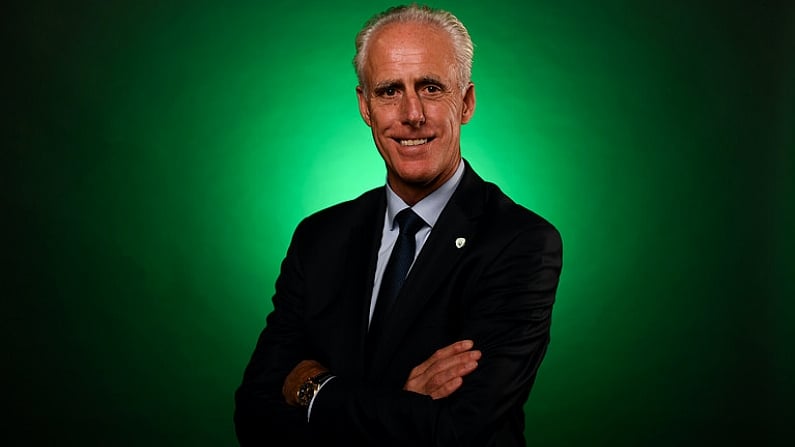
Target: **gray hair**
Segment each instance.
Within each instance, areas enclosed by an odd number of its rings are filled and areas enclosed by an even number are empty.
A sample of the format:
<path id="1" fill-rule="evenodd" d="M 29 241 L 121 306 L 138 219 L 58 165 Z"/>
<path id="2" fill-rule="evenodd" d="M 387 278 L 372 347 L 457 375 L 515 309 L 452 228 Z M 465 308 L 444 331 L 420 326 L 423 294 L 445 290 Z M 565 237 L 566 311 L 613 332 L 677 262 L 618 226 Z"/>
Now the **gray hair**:
<path id="1" fill-rule="evenodd" d="M 466 28 L 460 20 L 449 12 L 443 10 L 415 4 L 392 7 L 370 18 L 357 35 L 355 40 L 356 52 L 353 61 L 354 66 L 360 85 L 365 86 L 363 70 L 371 37 L 380 29 L 391 23 L 421 23 L 435 26 L 448 34 L 452 41 L 455 55 L 457 80 L 462 91 L 464 91 L 471 81 L 472 62 L 474 50 L 472 41 Z"/>

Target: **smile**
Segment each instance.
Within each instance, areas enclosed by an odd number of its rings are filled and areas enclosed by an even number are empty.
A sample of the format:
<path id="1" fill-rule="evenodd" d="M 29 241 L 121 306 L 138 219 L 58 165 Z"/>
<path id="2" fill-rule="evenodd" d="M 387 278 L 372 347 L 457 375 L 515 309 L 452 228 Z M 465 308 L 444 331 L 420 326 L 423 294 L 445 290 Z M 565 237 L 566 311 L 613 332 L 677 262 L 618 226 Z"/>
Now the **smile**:
<path id="1" fill-rule="evenodd" d="M 424 138 L 422 139 L 414 139 L 402 140 L 398 140 L 401 145 L 404 146 L 413 146 L 425 144 L 430 140 L 428 138 Z"/>

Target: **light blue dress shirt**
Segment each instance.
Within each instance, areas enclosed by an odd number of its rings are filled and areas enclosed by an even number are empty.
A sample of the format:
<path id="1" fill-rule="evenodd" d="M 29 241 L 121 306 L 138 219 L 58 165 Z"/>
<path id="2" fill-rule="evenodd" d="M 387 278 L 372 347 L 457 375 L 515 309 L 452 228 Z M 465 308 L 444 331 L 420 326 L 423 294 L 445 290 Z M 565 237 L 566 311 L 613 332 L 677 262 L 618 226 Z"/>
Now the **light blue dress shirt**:
<path id="1" fill-rule="evenodd" d="M 436 223 L 442 211 L 458 186 L 463 175 L 464 169 L 464 164 L 462 160 L 453 176 L 433 192 L 411 207 L 415 213 L 425 221 L 426 225 L 416 232 L 416 249 L 414 259 L 418 255 Z M 387 184 L 386 188 L 387 200 L 387 206 L 378 257 L 371 300 L 369 317 L 372 318 L 381 284 L 381 280 L 390 255 L 399 233 L 399 227 L 394 219 L 397 214 L 404 209 L 409 207 Z"/>

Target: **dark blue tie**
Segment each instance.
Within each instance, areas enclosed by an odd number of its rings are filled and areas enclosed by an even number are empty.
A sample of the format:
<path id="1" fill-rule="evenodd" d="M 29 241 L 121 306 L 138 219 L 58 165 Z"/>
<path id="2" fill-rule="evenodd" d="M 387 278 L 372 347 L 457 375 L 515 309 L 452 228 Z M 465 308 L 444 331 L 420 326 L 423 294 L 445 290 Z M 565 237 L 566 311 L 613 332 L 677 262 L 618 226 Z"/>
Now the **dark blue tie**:
<path id="1" fill-rule="evenodd" d="M 383 326 L 383 322 L 390 312 L 414 258 L 416 247 L 415 236 L 417 231 L 426 224 L 411 208 L 406 208 L 398 213 L 395 218 L 400 228 L 399 233 L 384 271 L 374 313 L 370 324 L 371 332 L 377 331 Z"/>

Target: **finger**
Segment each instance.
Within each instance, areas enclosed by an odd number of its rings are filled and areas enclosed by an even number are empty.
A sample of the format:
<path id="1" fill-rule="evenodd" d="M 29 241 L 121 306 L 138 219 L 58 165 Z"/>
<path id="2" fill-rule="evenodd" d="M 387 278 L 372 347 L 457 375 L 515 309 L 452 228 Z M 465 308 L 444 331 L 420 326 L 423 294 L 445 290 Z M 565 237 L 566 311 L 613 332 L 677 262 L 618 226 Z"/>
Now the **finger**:
<path id="1" fill-rule="evenodd" d="M 456 377 L 435 390 L 430 396 L 433 400 L 444 398 L 450 396 L 454 392 L 461 387 L 463 383 L 463 379 L 460 377 Z"/>
<path id="2" fill-rule="evenodd" d="M 459 362 L 437 373 L 430 372 L 436 367 L 429 368 L 426 372 L 415 377 L 408 379 L 404 386 L 403 390 L 412 391 L 421 394 L 430 396 L 434 393 L 442 397 L 448 395 L 457 389 L 460 385 L 455 385 L 457 380 L 469 374 L 476 369 L 478 365 L 476 360 Z M 475 359 L 479 359 L 480 355 L 479 351 L 465 354 L 476 354 Z"/>
<path id="3" fill-rule="evenodd" d="M 409 378 L 412 378 L 423 373 L 437 362 L 451 357 L 455 355 L 469 350 L 473 347 L 474 343 L 472 340 L 461 340 L 438 350 L 429 358 L 413 369 Z"/>
<path id="4" fill-rule="evenodd" d="M 466 370 L 466 365 L 472 362 L 477 362 L 481 357 L 481 351 L 466 351 L 451 358 L 440 360 L 428 367 L 420 374 L 416 374 L 412 373 L 407 382 L 424 390 L 428 388 L 428 382 L 435 379 L 435 382 L 430 386 L 434 387 L 451 378 L 462 374 L 456 371 L 462 367 L 461 373 L 468 373 L 472 371 Z"/>
<path id="5" fill-rule="evenodd" d="M 459 367 L 473 361 L 478 361 L 481 357 L 482 353 L 478 350 L 473 350 L 471 351 L 465 351 L 450 357 L 438 360 L 434 363 L 428 366 L 420 375 L 425 375 L 434 376 L 449 370 L 454 370 Z"/>
<path id="6" fill-rule="evenodd" d="M 431 356 L 431 360 L 432 359 L 438 360 L 450 357 L 462 352 L 469 350 L 474 346 L 474 342 L 471 340 L 461 340 L 438 350 Z"/>
<path id="7" fill-rule="evenodd" d="M 469 374 L 477 368 L 478 363 L 474 361 L 470 361 L 445 370 L 435 375 L 426 382 L 425 387 L 426 394 L 433 395 L 437 390 L 445 388 L 448 384 Z"/>

